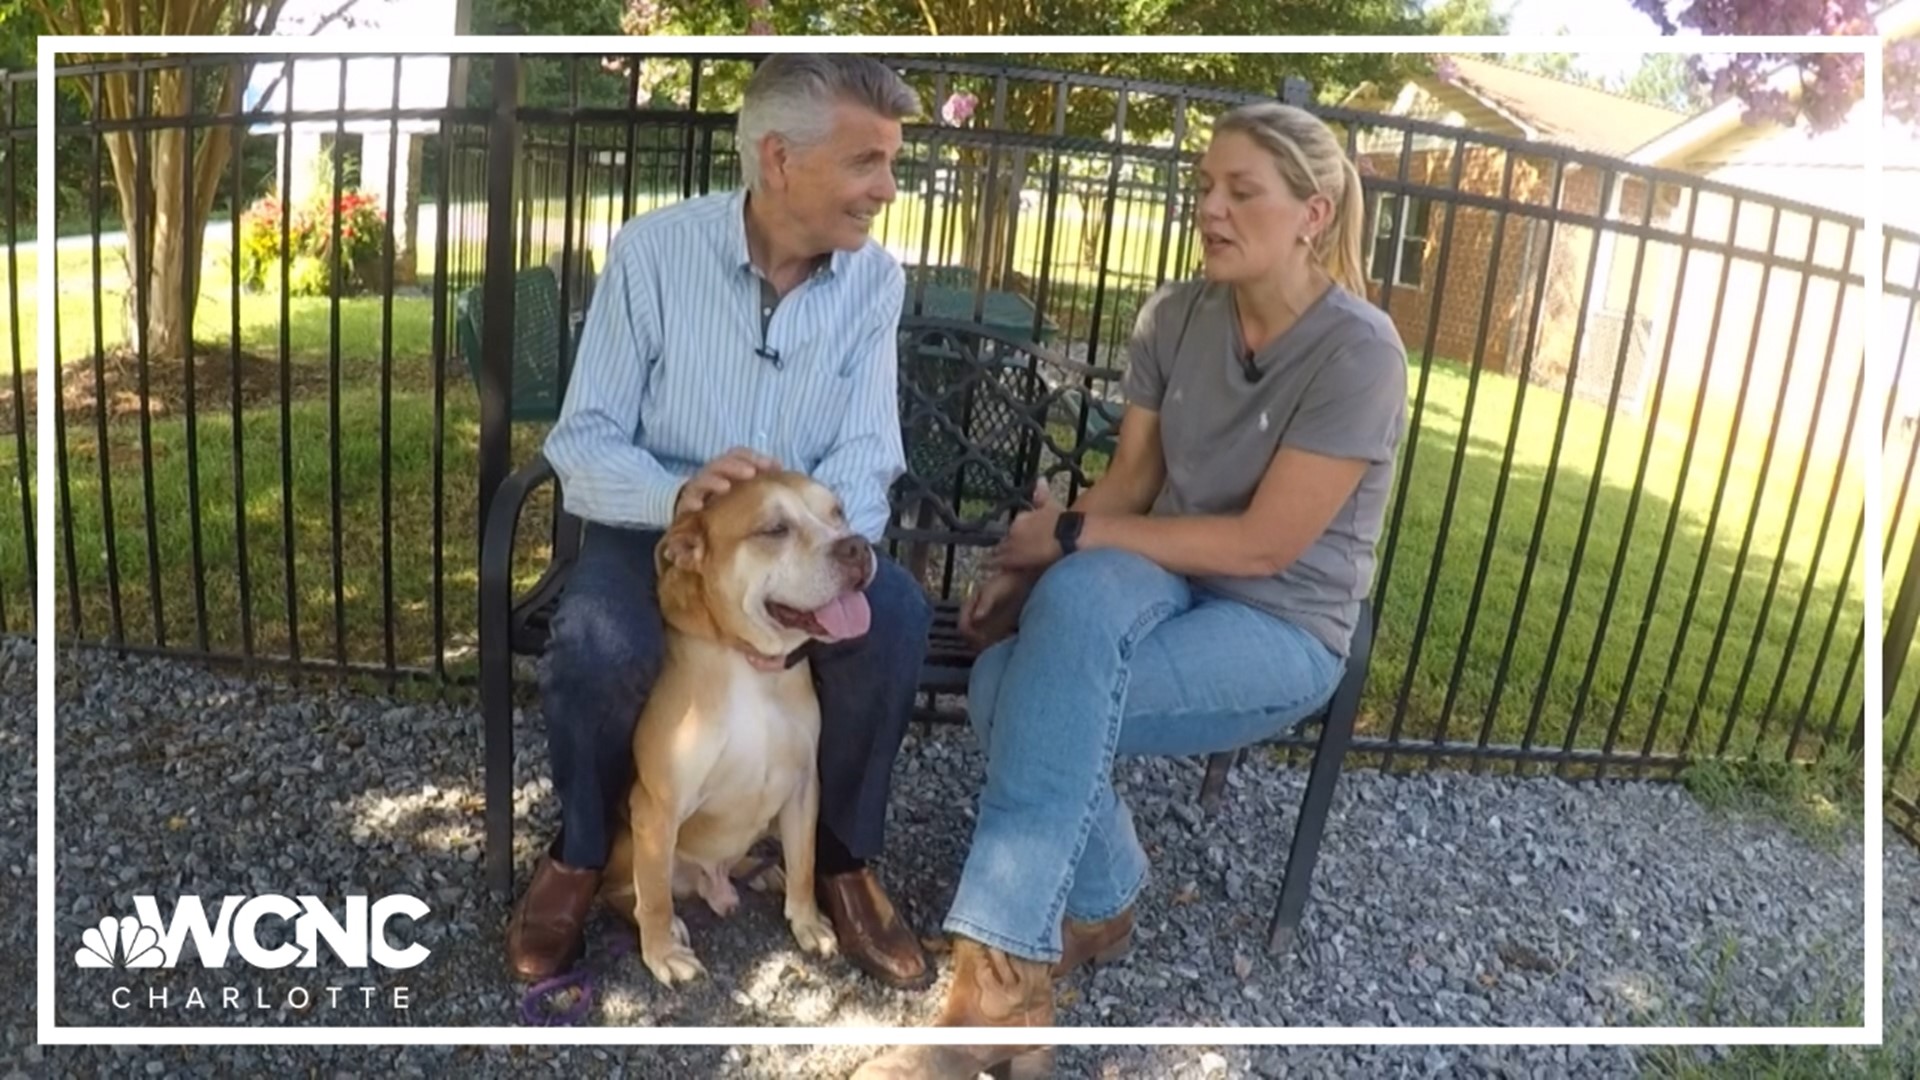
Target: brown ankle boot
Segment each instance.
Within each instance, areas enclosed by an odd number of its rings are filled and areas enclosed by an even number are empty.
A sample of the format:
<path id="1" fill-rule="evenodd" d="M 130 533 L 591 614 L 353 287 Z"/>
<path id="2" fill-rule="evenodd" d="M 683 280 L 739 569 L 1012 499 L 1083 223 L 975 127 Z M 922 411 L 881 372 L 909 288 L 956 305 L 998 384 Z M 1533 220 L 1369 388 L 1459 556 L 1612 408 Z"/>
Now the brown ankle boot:
<path id="1" fill-rule="evenodd" d="M 1104 964 L 1118 959 L 1130 950 L 1134 922 L 1133 911 L 1130 907 L 1107 919 L 1091 922 L 1062 919 L 1063 954 L 1052 970 L 1052 978 L 1063 979 L 1084 963 Z"/>
<path id="2" fill-rule="evenodd" d="M 1048 963 L 1023 959 L 964 937 L 956 937 L 953 951 L 954 975 L 944 1006 L 934 1026 L 1031 1028 L 1053 1026 L 1055 1008 Z M 978 1074 L 1004 1064 L 1010 1066 L 1008 1075 L 1021 1080 L 1035 1080 L 1052 1074 L 1053 1048 L 1028 1045 L 965 1046 L 914 1045 L 900 1047 L 859 1067 L 852 1080 L 975 1080 Z"/>
<path id="3" fill-rule="evenodd" d="M 509 923 L 506 941 L 509 968 L 516 977 L 530 982 L 549 978 L 570 967 L 584 952 L 584 925 L 601 878 L 601 870 L 571 868 L 550 854 L 543 855 Z"/>

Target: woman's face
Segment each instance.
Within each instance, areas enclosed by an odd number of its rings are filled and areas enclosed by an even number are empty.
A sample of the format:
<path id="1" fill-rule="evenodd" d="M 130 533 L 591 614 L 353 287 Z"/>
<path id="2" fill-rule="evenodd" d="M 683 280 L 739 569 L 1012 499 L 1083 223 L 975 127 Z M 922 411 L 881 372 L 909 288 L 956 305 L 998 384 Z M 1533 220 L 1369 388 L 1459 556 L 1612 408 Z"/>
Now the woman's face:
<path id="1" fill-rule="evenodd" d="M 1234 283 L 1258 280 L 1293 267 L 1306 268 L 1311 249 L 1300 238 L 1316 236 L 1324 227 L 1332 203 L 1320 194 L 1304 201 L 1294 196 L 1283 179 L 1272 156 L 1251 138 L 1236 131 L 1214 137 L 1200 161 L 1198 219 L 1207 278 L 1213 282 Z"/>

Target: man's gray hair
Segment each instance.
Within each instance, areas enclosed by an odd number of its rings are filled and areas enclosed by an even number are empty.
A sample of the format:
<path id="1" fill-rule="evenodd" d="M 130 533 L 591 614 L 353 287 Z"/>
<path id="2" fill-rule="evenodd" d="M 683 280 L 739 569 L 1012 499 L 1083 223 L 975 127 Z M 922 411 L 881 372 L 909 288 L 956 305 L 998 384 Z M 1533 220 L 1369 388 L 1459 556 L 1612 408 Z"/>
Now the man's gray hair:
<path id="1" fill-rule="evenodd" d="M 808 146 L 824 140 L 831 130 L 833 105 L 844 101 L 895 120 L 919 117 L 922 104 L 914 90 L 892 69 L 869 57 L 844 54 L 777 54 L 767 57 L 756 70 L 746 88 L 737 126 L 737 134 L 743 182 L 750 189 L 760 188 L 759 143 L 768 134 L 777 134 L 798 146 Z"/>

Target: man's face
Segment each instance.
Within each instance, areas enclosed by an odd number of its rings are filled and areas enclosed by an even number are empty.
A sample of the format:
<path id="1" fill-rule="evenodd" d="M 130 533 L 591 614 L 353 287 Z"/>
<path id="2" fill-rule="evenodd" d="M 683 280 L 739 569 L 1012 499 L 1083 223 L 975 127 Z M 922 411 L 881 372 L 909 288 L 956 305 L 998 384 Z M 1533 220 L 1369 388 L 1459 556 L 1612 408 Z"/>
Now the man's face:
<path id="1" fill-rule="evenodd" d="M 831 133 L 820 143 L 802 147 L 782 146 L 770 159 L 769 183 L 782 194 L 787 211 L 816 250 L 858 250 L 865 242 L 876 214 L 894 200 L 897 190 L 892 169 L 903 142 L 901 123 L 857 105 L 840 102 L 833 107 Z"/>

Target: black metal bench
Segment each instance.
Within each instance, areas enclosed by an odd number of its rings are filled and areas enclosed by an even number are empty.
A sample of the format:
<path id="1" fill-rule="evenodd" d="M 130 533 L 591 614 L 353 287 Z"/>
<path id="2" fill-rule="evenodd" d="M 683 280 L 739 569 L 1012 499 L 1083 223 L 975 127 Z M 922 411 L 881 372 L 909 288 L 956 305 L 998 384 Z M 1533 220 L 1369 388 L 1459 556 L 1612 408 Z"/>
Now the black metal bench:
<path id="1" fill-rule="evenodd" d="M 892 489 L 893 516 L 885 547 L 928 587 L 937 611 L 920 683 L 919 719 L 934 722 L 964 720 L 951 699 L 964 696 L 975 652 L 958 631 L 958 611 L 968 584 L 964 563 L 998 540 L 1013 513 L 1028 506 L 1037 477 L 1047 477 L 1060 499 L 1073 499 L 1089 482 L 1088 457 L 1104 458 L 1115 417 L 1098 388 L 1117 385 L 1119 372 L 1079 364 L 1007 331 L 968 322 L 908 316 L 900 328 L 900 410 L 909 470 Z M 480 684 L 484 728 L 487 882 L 500 900 L 513 897 L 513 655 L 539 655 L 547 644 L 548 624 L 578 551 L 582 523 L 561 509 L 557 479 L 545 457 L 536 455 L 506 478 L 493 499 L 483 537 L 480 579 Z M 1301 923 L 1324 824 L 1353 728 L 1370 656 L 1372 611 L 1364 606 L 1347 675 L 1327 708 L 1308 722 L 1321 730 L 1278 901 L 1269 928 L 1270 949 L 1284 949 Z M 529 495 L 548 483 L 555 486 L 553 550 L 542 575 L 525 594 L 514 595 L 511 573 L 514 540 Z M 1216 809 L 1230 767 L 1248 751 L 1212 754 L 1199 797 L 1204 809 Z"/>

